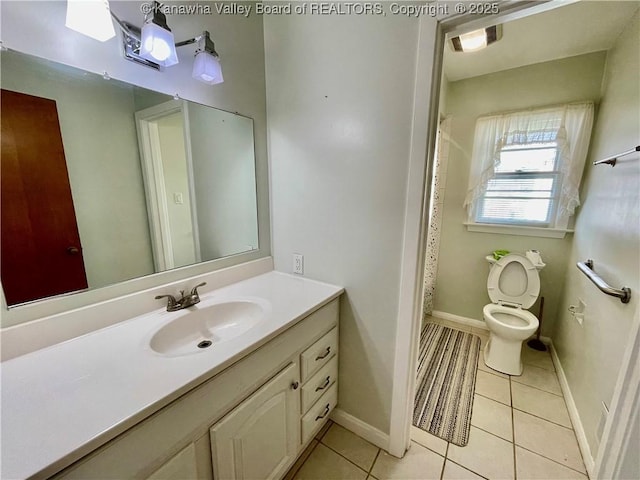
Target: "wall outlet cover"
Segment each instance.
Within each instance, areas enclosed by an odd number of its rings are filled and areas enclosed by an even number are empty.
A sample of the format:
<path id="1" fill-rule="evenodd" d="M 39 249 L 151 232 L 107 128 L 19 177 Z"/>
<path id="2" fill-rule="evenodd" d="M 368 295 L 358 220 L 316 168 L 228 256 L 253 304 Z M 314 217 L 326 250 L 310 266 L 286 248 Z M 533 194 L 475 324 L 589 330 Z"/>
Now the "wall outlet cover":
<path id="1" fill-rule="evenodd" d="M 303 275 L 304 271 L 304 256 L 301 254 L 293 254 L 293 273 L 296 274 Z"/>

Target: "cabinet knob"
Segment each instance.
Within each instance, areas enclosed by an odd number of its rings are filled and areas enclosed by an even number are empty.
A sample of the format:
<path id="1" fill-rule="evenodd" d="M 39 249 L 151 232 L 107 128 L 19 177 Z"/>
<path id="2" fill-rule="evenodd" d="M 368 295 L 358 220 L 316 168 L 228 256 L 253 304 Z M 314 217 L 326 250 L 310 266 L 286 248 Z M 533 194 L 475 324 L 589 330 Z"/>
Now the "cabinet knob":
<path id="1" fill-rule="evenodd" d="M 75 246 L 68 246 L 66 250 L 69 255 L 75 255 L 79 254 L 80 250 Z"/>
<path id="2" fill-rule="evenodd" d="M 294 390 L 297 390 L 299 386 L 299 382 L 295 381 L 291 384 L 291 388 Z"/>

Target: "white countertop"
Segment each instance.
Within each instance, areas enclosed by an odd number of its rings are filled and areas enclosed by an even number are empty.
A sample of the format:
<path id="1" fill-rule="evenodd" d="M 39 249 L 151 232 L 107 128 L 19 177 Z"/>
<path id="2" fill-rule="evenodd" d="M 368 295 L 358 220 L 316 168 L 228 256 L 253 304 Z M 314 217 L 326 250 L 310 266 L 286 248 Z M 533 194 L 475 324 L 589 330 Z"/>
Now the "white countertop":
<path id="1" fill-rule="evenodd" d="M 265 321 L 238 337 L 192 355 L 173 357 L 158 355 L 147 344 L 154 333 L 176 315 L 161 309 L 29 354 L 6 361 L 0 365 L 1 383 L 1 478 L 11 479 L 50 476 L 113 438 L 265 343 L 315 310 L 342 294 L 342 288 L 278 272 L 270 272 L 202 295 L 203 302 L 220 302 L 249 297 L 265 300 L 270 304 Z"/>

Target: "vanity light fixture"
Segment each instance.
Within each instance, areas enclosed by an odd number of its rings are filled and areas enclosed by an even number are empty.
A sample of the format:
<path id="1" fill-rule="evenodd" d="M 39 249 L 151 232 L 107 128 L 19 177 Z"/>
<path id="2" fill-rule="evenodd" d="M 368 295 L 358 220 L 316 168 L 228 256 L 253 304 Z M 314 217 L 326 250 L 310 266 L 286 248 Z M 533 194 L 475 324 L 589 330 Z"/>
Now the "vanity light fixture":
<path id="1" fill-rule="evenodd" d="M 208 31 L 187 40 L 176 43 L 172 32 L 167 24 L 166 17 L 162 10 L 162 5 L 157 0 L 150 4 L 142 28 L 121 20 L 109 9 L 108 0 L 67 0 L 67 21 L 66 26 L 96 39 L 104 41 L 115 36 L 115 30 L 109 38 L 104 34 L 100 34 L 94 25 L 108 25 L 113 32 L 113 19 L 122 31 L 122 40 L 125 59 L 157 70 L 174 65 L 179 62 L 176 49 L 181 46 L 197 43 L 192 74 L 193 78 L 205 83 L 212 85 L 224 82 L 218 54 Z M 100 4 L 102 8 L 89 11 L 87 4 Z M 102 15 L 100 22 L 87 21 Z M 104 12 L 107 12 L 107 17 L 108 22 L 104 22 Z M 78 5 L 83 6 L 85 10 L 79 9 Z M 75 19 L 71 24 L 69 18 Z M 81 12 L 81 14 L 73 13 L 69 12 Z"/>
<path id="2" fill-rule="evenodd" d="M 150 13 L 146 16 L 144 24 L 141 30 L 139 53 L 141 57 L 165 67 L 171 66 L 178 63 L 175 40 L 173 34 L 167 24 L 165 15 L 160 9 L 160 3 L 154 2 Z"/>
<path id="3" fill-rule="evenodd" d="M 455 52 L 472 52 L 480 50 L 497 41 L 502 37 L 502 25 L 495 25 L 470 32 L 451 38 L 451 44 Z"/>
<path id="4" fill-rule="evenodd" d="M 82 34 L 103 42 L 115 37 L 115 30 L 111 18 L 108 0 L 67 0 L 67 6 L 65 26 Z"/>
<path id="5" fill-rule="evenodd" d="M 192 73 L 192 77 L 200 81 L 211 85 L 218 84 L 223 82 L 223 76 L 218 54 L 215 50 L 214 42 L 210 39 L 210 35 L 208 31 L 204 31 L 201 35 L 192 39 L 183 42 L 179 42 L 176 46 L 180 46 L 197 42 L 198 45 L 195 53 L 194 62 Z"/>

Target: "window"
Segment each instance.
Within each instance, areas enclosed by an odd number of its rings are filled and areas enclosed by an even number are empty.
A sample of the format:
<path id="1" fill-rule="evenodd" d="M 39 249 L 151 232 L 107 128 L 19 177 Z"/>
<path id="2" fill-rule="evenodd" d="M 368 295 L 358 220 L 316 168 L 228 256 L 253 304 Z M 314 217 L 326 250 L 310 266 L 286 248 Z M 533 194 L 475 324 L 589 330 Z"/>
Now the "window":
<path id="1" fill-rule="evenodd" d="M 486 191 L 477 210 L 475 221 L 479 223 L 488 223 L 511 224 L 548 227 L 552 220 L 558 198 L 559 175 L 557 143 L 550 143 L 529 145 L 525 147 L 513 146 L 503 148 L 500 152 L 500 162 L 495 168 L 494 177 L 488 181 Z"/>
<path id="2" fill-rule="evenodd" d="M 587 152 L 593 117 L 593 104 L 585 103 L 552 108 L 513 113 L 479 118 L 476 124 L 469 187 L 465 205 L 469 210 L 468 225 L 483 225 L 533 227 L 548 229 L 566 229 L 570 217 L 579 203 L 578 191 Z"/>

